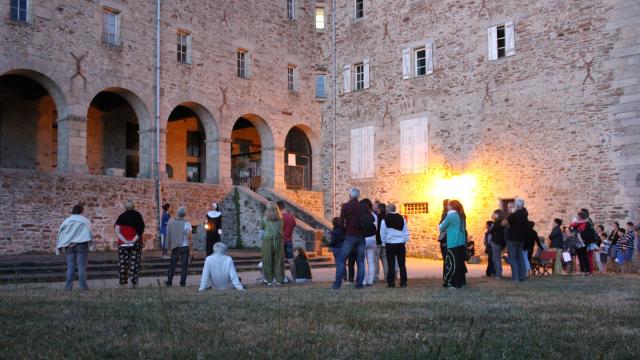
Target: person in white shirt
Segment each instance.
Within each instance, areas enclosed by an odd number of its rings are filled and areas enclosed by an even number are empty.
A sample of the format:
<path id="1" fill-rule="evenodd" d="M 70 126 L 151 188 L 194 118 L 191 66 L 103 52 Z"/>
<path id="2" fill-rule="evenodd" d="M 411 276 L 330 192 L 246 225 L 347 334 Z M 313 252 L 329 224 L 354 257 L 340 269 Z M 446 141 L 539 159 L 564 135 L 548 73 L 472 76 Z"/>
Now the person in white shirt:
<path id="1" fill-rule="evenodd" d="M 381 241 L 386 250 L 387 256 L 388 268 L 387 281 L 388 287 L 395 287 L 396 267 L 396 260 L 398 265 L 400 273 L 400 287 L 407 287 L 407 277 L 405 260 L 406 252 L 406 248 L 405 244 L 409 241 L 409 234 L 406 221 L 402 216 L 396 213 L 396 205 L 391 203 L 387 205 L 387 214 L 381 223 L 380 230 Z"/>
<path id="2" fill-rule="evenodd" d="M 87 290 L 86 274 L 88 251 L 96 249 L 92 242 L 93 238 L 90 220 L 83 216 L 84 207 L 81 203 L 73 207 L 72 211 L 72 215 L 65 219 L 59 229 L 57 237 L 56 254 L 59 255 L 62 248 L 67 256 L 67 272 L 65 290 L 72 290 L 73 286 L 73 280 L 76 268 L 78 273 L 79 287 L 82 290 Z"/>
<path id="3" fill-rule="evenodd" d="M 364 283 L 365 286 L 370 286 L 374 284 L 376 262 L 375 253 L 377 249 L 376 239 L 377 225 L 377 216 L 373 211 L 371 202 L 367 197 L 361 201 L 364 213 L 362 221 L 370 221 L 373 225 L 372 229 L 373 231 L 373 235 L 365 237 L 365 257 L 366 267 Z"/>
<path id="4" fill-rule="evenodd" d="M 245 290 L 243 285 L 242 285 L 235 269 L 233 261 L 231 257 L 226 255 L 227 246 L 222 242 L 214 243 L 213 250 L 213 254 L 206 258 L 203 270 L 199 291 L 205 291 L 206 289 L 211 287 L 215 289 L 224 290 L 232 287 L 238 290 Z"/>

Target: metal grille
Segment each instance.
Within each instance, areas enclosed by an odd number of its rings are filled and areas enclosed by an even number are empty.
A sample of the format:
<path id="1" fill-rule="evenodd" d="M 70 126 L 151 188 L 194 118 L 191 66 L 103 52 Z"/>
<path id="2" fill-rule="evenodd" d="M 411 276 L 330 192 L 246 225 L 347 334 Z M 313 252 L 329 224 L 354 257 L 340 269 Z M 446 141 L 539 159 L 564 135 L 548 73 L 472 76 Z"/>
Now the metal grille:
<path id="1" fill-rule="evenodd" d="M 404 214 L 407 215 L 427 214 L 428 212 L 428 204 L 427 202 L 424 202 L 420 203 L 405 203 L 403 207 L 404 207 Z"/>

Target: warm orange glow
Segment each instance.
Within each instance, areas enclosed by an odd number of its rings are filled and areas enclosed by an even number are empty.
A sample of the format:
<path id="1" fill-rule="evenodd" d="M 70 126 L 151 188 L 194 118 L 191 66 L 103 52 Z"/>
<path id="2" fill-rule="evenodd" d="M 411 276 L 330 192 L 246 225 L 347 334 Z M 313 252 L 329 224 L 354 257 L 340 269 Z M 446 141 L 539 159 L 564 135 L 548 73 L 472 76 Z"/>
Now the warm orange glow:
<path id="1" fill-rule="evenodd" d="M 462 203 L 467 213 L 473 208 L 474 202 L 477 195 L 477 184 L 478 182 L 476 176 L 469 174 L 445 177 L 435 179 L 434 184 L 430 189 L 430 199 L 436 204 L 440 204 L 445 199 L 456 199 Z"/>

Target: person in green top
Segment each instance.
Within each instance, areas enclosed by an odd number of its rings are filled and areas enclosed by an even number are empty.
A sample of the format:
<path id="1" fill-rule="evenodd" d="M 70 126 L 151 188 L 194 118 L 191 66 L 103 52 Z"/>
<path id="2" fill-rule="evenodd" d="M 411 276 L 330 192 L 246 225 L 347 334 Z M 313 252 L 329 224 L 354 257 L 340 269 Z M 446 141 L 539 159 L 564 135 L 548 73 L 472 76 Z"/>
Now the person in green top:
<path id="1" fill-rule="evenodd" d="M 447 248 L 445 260 L 445 268 L 443 276 L 443 286 L 447 288 L 461 288 L 466 282 L 465 276 L 466 270 L 465 260 L 466 246 L 466 218 L 462 204 L 456 200 L 451 200 L 448 204 L 448 211 L 445 218 L 439 226 L 439 230 L 443 233 L 446 233 L 446 244 Z"/>
<path id="2" fill-rule="evenodd" d="M 261 223 L 262 243 L 262 259 L 264 275 L 264 283 L 269 286 L 274 283 L 274 279 L 279 284 L 283 284 L 285 280 L 284 269 L 283 223 L 281 214 L 274 200 L 268 203 L 263 219 Z"/>

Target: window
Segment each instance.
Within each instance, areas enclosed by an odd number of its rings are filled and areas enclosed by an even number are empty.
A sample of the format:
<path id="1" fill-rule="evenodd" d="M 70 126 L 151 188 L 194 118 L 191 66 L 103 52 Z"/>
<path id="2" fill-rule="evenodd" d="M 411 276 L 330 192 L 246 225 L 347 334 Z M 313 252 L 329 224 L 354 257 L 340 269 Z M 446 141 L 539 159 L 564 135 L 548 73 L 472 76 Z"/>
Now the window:
<path id="1" fill-rule="evenodd" d="M 289 91 L 295 91 L 297 90 L 296 81 L 296 66 L 294 65 L 288 65 L 287 70 L 287 87 Z"/>
<path id="2" fill-rule="evenodd" d="M 348 93 L 353 90 L 355 91 L 369 88 L 370 81 L 369 70 L 369 59 L 364 59 L 363 62 L 352 65 L 344 65 L 344 74 L 343 78 L 344 84 L 344 93 Z M 354 74 L 354 79 L 351 78 L 352 70 Z M 352 88 L 352 84 L 354 84 Z"/>
<path id="3" fill-rule="evenodd" d="M 28 0 L 11 0 L 10 7 L 10 16 L 12 20 L 17 21 L 24 22 L 28 22 L 28 8 L 29 4 Z"/>
<path id="4" fill-rule="evenodd" d="M 414 119 L 406 120 L 400 122 L 401 130 L 401 145 L 400 168 L 402 174 L 416 174 L 425 173 L 428 169 L 428 127 L 427 118 L 418 118 Z"/>
<path id="5" fill-rule="evenodd" d="M 417 77 L 434 73 L 433 72 L 433 42 L 425 42 L 424 45 L 419 45 L 415 47 L 407 48 L 403 49 L 402 56 L 403 79 L 409 79 L 413 77 Z"/>
<path id="6" fill-rule="evenodd" d="M 354 65 L 355 73 L 355 90 L 360 90 L 364 89 L 364 65 L 363 63 L 359 63 Z"/>
<path id="7" fill-rule="evenodd" d="M 237 50 L 237 71 L 238 77 L 244 78 L 247 79 L 249 78 L 249 55 L 247 51 L 242 49 L 238 49 L 240 50 Z"/>
<path id="8" fill-rule="evenodd" d="M 351 177 L 355 179 L 370 178 L 374 177 L 375 173 L 374 166 L 374 127 L 372 126 L 354 129 L 351 130 Z"/>
<path id="9" fill-rule="evenodd" d="M 292 21 L 295 20 L 295 9 L 296 5 L 295 0 L 287 0 L 287 12 L 288 20 Z"/>
<path id="10" fill-rule="evenodd" d="M 355 12 L 354 17 L 355 19 L 359 19 L 363 17 L 364 15 L 364 0 L 355 0 Z"/>
<path id="11" fill-rule="evenodd" d="M 187 64 L 191 64 L 191 35 L 188 31 L 179 30 L 177 33 L 177 58 L 178 62 Z"/>
<path id="12" fill-rule="evenodd" d="M 324 30 L 325 28 L 325 7 L 323 6 L 316 6 L 315 11 L 315 25 L 317 30 Z"/>
<path id="13" fill-rule="evenodd" d="M 187 170 L 186 168 L 187 174 L 187 182 L 199 182 L 201 181 L 200 176 L 200 163 L 187 163 Z"/>
<path id="14" fill-rule="evenodd" d="M 508 22 L 506 23 L 488 28 L 488 57 L 489 61 L 497 60 L 497 59 L 515 55 L 515 35 L 513 22 Z"/>
<path id="15" fill-rule="evenodd" d="M 192 131 L 187 131 L 187 156 L 196 157 L 200 157 L 201 151 L 202 141 L 202 137 L 200 132 Z"/>
<path id="16" fill-rule="evenodd" d="M 115 46 L 119 46 L 120 42 L 119 25 L 120 27 L 119 20 L 120 12 L 117 10 L 109 8 L 103 8 L 103 42 L 109 45 Z"/>
<path id="17" fill-rule="evenodd" d="M 407 203 L 403 204 L 404 211 L 403 212 L 404 215 L 409 215 L 428 214 L 428 205 L 427 201 L 422 203 Z"/>
<path id="18" fill-rule="evenodd" d="M 318 74 L 317 76 L 316 74 L 316 88 L 315 90 L 316 98 L 326 98 L 326 75 L 322 74 Z"/>

